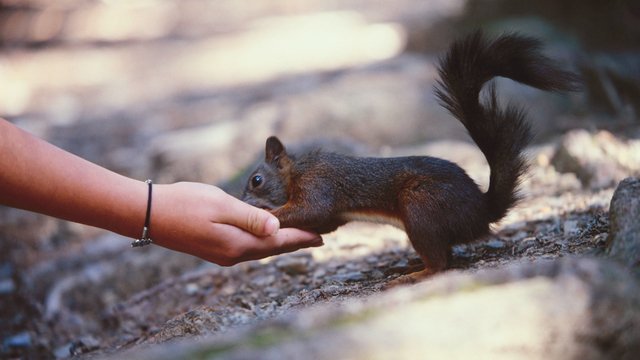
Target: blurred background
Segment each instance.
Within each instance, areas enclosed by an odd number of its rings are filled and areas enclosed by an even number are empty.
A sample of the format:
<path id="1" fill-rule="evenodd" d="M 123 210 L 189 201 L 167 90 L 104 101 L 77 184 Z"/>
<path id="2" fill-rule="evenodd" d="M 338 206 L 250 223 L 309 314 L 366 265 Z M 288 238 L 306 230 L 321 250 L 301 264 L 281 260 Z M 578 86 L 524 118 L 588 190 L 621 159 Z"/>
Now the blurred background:
<path id="1" fill-rule="evenodd" d="M 241 182 L 235 181 L 260 153 L 267 136 L 275 134 L 291 145 L 313 140 L 351 152 L 384 155 L 439 140 L 468 141 L 462 127 L 437 105 L 432 93 L 436 60 L 452 39 L 481 27 L 490 34 L 516 31 L 543 39 L 547 54 L 584 76 L 584 92 L 567 95 L 547 94 L 500 79 L 499 95 L 527 106 L 540 142 L 551 141 L 573 128 L 606 129 L 622 137 L 638 137 L 640 102 L 640 0 L 399 0 L 395 1 L 375 0 L 266 0 L 241 2 L 233 0 L 0 0 L 0 117 L 89 160 L 129 176 L 163 182 L 186 180 L 219 184 L 235 194 Z M 76 313 L 61 315 L 62 294 L 71 293 L 73 281 L 59 283 L 90 262 L 102 264 L 102 278 L 125 283 L 93 296 L 78 290 L 74 309 L 81 314 L 116 303 L 162 279 L 202 265 L 197 259 L 156 249 L 146 254 L 147 259 L 121 254 L 128 241 L 110 241 L 116 235 L 7 208 L 0 208 L 0 292 L 4 354 L 18 349 L 40 347 L 48 354 L 87 328 L 98 333 L 109 327 L 96 318 L 89 324 Z M 34 325 L 34 318 L 48 318 L 46 325 Z M 128 277 L 126 271 L 138 271 L 139 278 Z M 123 261 L 127 266 L 114 266 L 113 261 Z M 444 151 L 455 159 L 456 151 Z M 36 342 L 34 332 L 43 336 Z"/>
<path id="2" fill-rule="evenodd" d="M 234 1 L 106 0 L 23 1 L 3 0 L 0 4 L 0 116 L 79 155 L 120 172 L 143 179 L 221 181 L 229 177 L 261 149 L 264 138 L 273 133 L 293 142 L 310 136 L 359 141 L 375 147 L 403 145 L 462 134 L 435 104 L 431 93 L 434 60 L 453 38 L 479 27 L 491 33 L 517 31 L 544 39 L 549 54 L 584 74 L 588 87 L 584 95 L 552 101 L 532 90 L 514 87 L 515 95 L 527 99 L 537 111 L 534 123 L 542 138 L 576 126 L 590 127 L 596 116 L 633 120 L 640 103 L 638 45 L 640 34 L 640 6 L 637 1 L 510 1 L 488 0 L 368 1 L 260 1 L 242 5 Z M 542 98 L 546 106 L 536 107 L 536 98 Z"/>

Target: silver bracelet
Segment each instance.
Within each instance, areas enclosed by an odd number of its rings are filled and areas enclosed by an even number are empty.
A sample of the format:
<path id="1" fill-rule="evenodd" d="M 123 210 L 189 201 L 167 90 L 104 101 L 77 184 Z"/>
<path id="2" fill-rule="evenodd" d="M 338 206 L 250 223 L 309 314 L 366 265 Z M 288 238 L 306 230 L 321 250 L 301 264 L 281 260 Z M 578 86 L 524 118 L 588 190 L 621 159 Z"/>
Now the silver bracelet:
<path id="1" fill-rule="evenodd" d="M 152 190 L 152 181 L 149 179 L 144 182 L 148 184 L 148 198 L 146 214 L 145 221 L 141 237 L 142 238 L 134 240 L 131 244 L 132 247 L 140 247 L 148 245 L 152 243 L 153 241 L 150 236 L 150 220 L 151 212 Z"/>

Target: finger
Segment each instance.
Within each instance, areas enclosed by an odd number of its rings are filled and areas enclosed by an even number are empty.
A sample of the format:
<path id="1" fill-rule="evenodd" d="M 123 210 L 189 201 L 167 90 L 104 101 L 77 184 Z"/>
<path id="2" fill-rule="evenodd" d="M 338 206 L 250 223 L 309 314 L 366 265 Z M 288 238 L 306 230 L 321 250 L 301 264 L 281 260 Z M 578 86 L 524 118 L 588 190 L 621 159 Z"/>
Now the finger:
<path id="1" fill-rule="evenodd" d="M 271 238 L 274 243 L 273 249 L 283 252 L 289 252 L 308 247 L 316 247 L 324 245 L 322 237 L 317 234 L 294 228 L 287 228 L 281 230 L 277 235 L 267 238 L 267 243 Z"/>
<path id="2" fill-rule="evenodd" d="M 229 195 L 224 201 L 224 205 L 217 221 L 236 226 L 253 234 L 259 236 L 265 236 L 274 235 L 278 232 L 280 225 L 278 219 L 266 210 L 260 209 L 245 203 Z"/>
<path id="3" fill-rule="evenodd" d="M 290 228 L 283 229 L 276 235 L 260 239 L 259 243 L 255 243 L 252 252 L 246 253 L 252 260 L 285 253 L 296 251 L 303 248 L 323 246 L 323 240 L 319 235 L 296 229 Z"/>
<path id="4" fill-rule="evenodd" d="M 276 236 L 261 237 L 257 237 L 236 227 L 223 224 L 219 224 L 215 226 L 217 234 L 214 236 L 221 237 L 232 238 L 233 242 L 229 243 L 230 248 L 223 250 L 220 246 L 216 250 L 216 254 L 211 254 L 211 256 L 221 256 L 226 260 L 223 262 L 233 264 L 244 261 L 260 259 L 274 255 L 295 251 L 302 248 L 311 247 L 315 247 L 323 245 L 323 240 L 319 235 L 301 230 L 292 228 L 282 229 Z"/>

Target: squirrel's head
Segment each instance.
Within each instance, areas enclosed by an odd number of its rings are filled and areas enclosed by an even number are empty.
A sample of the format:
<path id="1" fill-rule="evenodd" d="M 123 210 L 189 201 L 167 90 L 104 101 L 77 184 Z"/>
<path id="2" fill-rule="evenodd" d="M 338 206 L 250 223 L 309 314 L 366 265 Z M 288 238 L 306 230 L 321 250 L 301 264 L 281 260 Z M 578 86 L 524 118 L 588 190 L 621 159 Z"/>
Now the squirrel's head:
<path id="1" fill-rule="evenodd" d="M 284 146 L 277 137 L 271 136 L 266 141 L 265 154 L 265 158 L 250 175 L 246 185 L 242 200 L 251 205 L 269 210 L 277 208 L 284 205 L 288 199 L 287 189 L 289 185 L 290 176 L 291 160 Z"/>

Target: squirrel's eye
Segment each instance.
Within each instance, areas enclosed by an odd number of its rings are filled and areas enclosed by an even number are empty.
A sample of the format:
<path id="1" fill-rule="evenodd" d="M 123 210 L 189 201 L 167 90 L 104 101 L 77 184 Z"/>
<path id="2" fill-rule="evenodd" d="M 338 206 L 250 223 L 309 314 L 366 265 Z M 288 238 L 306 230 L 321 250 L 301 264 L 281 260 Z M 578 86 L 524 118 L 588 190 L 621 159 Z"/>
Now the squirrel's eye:
<path id="1" fill-rule="evenodd" d="M 261 175 L 256 175 L 252 177 L 251 182 L 252 187 L 254 187 L 254 188 L 259 186 L 263 183 L 264 179 L 263 178 Z"/>

